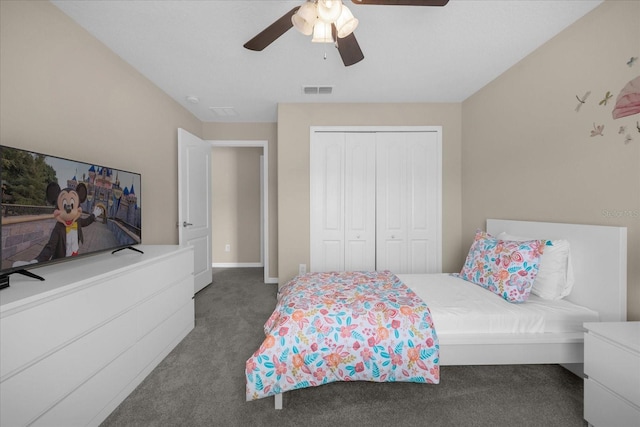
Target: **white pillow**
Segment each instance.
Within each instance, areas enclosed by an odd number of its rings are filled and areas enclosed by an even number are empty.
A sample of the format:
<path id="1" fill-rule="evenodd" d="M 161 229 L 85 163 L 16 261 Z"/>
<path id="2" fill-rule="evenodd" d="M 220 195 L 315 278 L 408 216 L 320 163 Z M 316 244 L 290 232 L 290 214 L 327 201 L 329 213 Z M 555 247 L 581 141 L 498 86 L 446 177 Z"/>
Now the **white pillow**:
<path id="1" fill-rule="evenodd" d="M 565 297 L 570 294 L 572 288 L 575 280 L 574 279 L 570 250 L 570 243 L 566 240 L 550 240 L 551 245 L 545 246 L 544 251 L 540 259 L 539 269 L 537 277 L 535 278 L 531 292 L 541 298 L 549 300 L 557 300 Z M 514 236 L 502 231 L 498 236 L 499 240 L 512 240 L 516 241 L 533 240 L 529 237 Z"/>

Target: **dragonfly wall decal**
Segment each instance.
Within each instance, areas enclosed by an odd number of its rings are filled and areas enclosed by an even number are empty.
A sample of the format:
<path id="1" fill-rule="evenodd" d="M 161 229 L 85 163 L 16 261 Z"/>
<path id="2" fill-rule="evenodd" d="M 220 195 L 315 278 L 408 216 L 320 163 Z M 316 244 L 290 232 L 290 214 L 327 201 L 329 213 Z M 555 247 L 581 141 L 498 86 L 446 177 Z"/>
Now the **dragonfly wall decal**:
<path id="1" fill-rule="evenodd" d="M 591 91 L 587 91 L 581 99 L 577 94 L 576 97 L 579 102 L 575 109 L 576 112 L 579 112 L 582 105 L 584 104 L 591 93 Z"/>

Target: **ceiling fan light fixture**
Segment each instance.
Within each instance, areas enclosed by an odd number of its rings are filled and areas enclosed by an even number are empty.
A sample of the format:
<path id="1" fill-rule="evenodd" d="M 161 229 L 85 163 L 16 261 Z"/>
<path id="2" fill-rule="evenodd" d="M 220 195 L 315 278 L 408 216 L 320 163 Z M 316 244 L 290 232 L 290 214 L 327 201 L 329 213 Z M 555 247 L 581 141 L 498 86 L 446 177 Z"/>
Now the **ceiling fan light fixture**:
<path id="1" fill-rule="evenodd" d="M 334 42 L 332 34 L 332 27 L 330 23 L 326 23 L 319 21 L 315 25 L 313 31 L 313 35 L 312 42 L 317 43 L 332 43 Z"/>
<path id="2" fill-rule="evenodd" d="M 354 29 L 360 24 L 348 8 L 344 6 L 342 0 L 304 0 L 300 6 L 295 6 L 250 40 L 244 44 L 244 48 L 255 51 L 261 51 L 293 27 L 305 35 L 312 35 L 312 42 L 321 43 L 334 43 L 339 53 L 343 63 L 347 67 L 357 63 L 365 58 L 354 34 Z M 445 6 L 450 0 L 351 0 L 355 4 L 378 5 L 436 6 Z"/>
<path id="3" fill-rule="evenodd" d="M 291 20 L 294 27 L 300 32 L 305 35 L 312 35 L 314 26 L 317 20 L 317 10 L 315 4 L 311 2 L 306 2 L 300 7 L 296 13 L 292 16 Z"/>
<path id="4" fill-rule="evenodd" d="M 343 38 L 347 36 L 353 32 L 357 26 L 359 22 L 353 15 L 347 7 L 343 5 L 341 13 L 336 22 L 337 34 L 339 38 Z"/>
<path id="5" fill-rule="evenodd" d="M 319 19 L 325 23 L 331 23 L 336 22 L 341 13 L 343 6 L 341 0 L 319 0 L 317 3 L 317 15 Z"/>

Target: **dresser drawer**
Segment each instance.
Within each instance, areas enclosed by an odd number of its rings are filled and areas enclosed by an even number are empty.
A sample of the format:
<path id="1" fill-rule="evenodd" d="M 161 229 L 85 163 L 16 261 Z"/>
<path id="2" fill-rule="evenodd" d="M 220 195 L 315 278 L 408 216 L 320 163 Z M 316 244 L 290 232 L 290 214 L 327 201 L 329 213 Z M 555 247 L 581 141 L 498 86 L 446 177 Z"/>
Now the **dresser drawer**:
<path id="1" fill-rule="evenodd" d="M 640 363 L 640 357 L 629 349 L 625 347 L 611 342 L 592 333 L 586 333 L 585 338 L 585 350 L 584 371 L 587 376 L 615 392 L 635 405 L 640 406 Z"/>
<path id="2" fill-rule="evenodd" d="M 588 378 L 584 380 L 584 418 L 590 424 L 597 427 L 627 427 L 640 425 L 640 408 L 633 406 L 627 402 L 623 401 L 609 390 L 603 387 L 592 379 Z"/>
<path id="3" fill-rule="evenodd" d="M 26 425 L 34 421 L 34 417 L 44 413 L 67 395 L 70 390 L 74 390 L 81 385 L 135 344 L 135 328 L 129 326 L 135 322 L 135 312 L 129 311 L 105 325 L 63 347 L 26 369 L 4 381 L 0 385 L 1 404 L 0 425 L 13 426 Z"/>

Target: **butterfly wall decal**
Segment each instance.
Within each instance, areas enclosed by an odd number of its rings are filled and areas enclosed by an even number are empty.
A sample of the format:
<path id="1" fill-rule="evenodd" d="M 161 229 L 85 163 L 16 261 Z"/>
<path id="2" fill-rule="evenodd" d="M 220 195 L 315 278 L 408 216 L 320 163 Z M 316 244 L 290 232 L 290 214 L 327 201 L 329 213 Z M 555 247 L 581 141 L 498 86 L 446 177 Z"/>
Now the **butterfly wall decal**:
<path id="1" fill-rule="evenodd" d="M 591 91 L 587 91 L 582 98 L 578 97 L 578 95 L 576 95 L 576 97 L 579 102 L 575 109 L 576 112 L 579 112 L 580 109 L 583 104 L 584 104 L 591 93 Z"/>
<path id="2" fill-rule="evenodd" d="M 638 57 L 632 57 L 628 60 L 630 61 L 627 61 L 627 65 L 630 67 L 632 67 L 638 59 Z"/>
<path id="3" fill-rule="evenodd" d="M 611 91 L 607 91 L 604 97 L 599 103 L 599 105 L 604 105 L 606 106 L 610 98 L 612 98 L 613 95 L 609 92 Z"/>
<path id="4" fill-rule="evenodd" d="M 603 136 L 604 124 L 596 126 L 594 122 L 593 126 L 593 130 L 591 130 L 591 137 L 598 136 Z"/>
<path id="5" fill-rule="evenodd" d="M 633 139 L 630 134 L 627 134 L 625 137 L 624 143 L 627 144 L 629 144 Z"/>
<path id="6" fill-rule="evenodd" d="M 618 133 L 618 134 L 622 134 L 626 132 L 626 126 L 620 126 Z"/>

